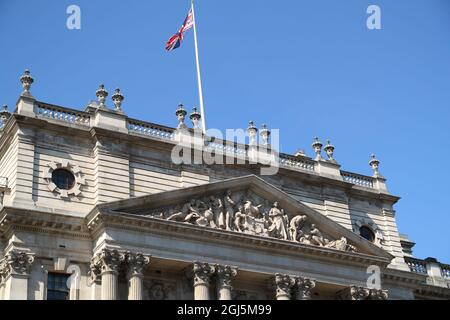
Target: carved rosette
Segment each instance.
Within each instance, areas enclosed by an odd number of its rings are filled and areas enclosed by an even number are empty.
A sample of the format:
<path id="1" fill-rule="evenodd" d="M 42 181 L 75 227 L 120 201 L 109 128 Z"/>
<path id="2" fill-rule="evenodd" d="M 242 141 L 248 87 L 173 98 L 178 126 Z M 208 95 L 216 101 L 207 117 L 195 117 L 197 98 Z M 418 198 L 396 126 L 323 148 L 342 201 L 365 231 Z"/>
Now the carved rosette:
<path id="1" fill-rule="evenodd" d="M 145 268 L 150 262 L 150 257 L 146 256 L 141 253 L 132 253 L 128 252 L 126 255 L 126 260 L 128 268 L 128 277 L 130 278 L 135 276 L 142 277 L 143 277 L 143 272 Z"/>
<path id="2" fill-rule="evenodd" d="M 369 298 L 370 294 L 370 289 L 364 287 L 356 286 L 351 286 L 347 288 L 338 292 L 336 297 L 340 300 L 366 300 Z"/>
<path id="3" fill-rule="evenodd" d="M 290 299 L 291 295 L 292 288 L 294 287 L 295 283 L 295 279 L 288 275 L 278 273 L 274 275 L 276 276 L 275 277 L 276 295 L 277 299 L 283 298 Z"/>
<path id="4" fill-rule="evenodd" d="M 9 275 L 18 275 L 25 276 L 29 275 L 31 267 L 34 261 L 34 254 L 28 252 L 20 251 L 14 251 L 14 250 L 7 253 L 0 263 L 0 272 L 2 283 Z"/>
<path id="5" fill-rule="evenodd" d="M 300 300 L 307 300 L 311 299 L 311 290 L 315 287 L 316 283 L 316 281 L 312 279 L 304 277 L 296 277 L 295 280 L 295 287 L 297 294 L 297 299 Z"/>
<path id="6" fill-rule="evenodd" d="M 216 270 L 217 276 L 218 286 L 222 288 L 226 287 L 231 289 L 232 288 L 231 284 L 232 278 L 234 278 L 237 274 L 237 268 L 226 265 L 224 266 L 220 265 L 216 265 Z"/>
<path id="7" fill-rule="evenodd" d="M 207 263 L 201 262 L 197 262 L 197 261 L 193 263 L 193 281 L 194 287 L 198 285 L 205 285 L 209 286 L 211 277 L 214 274 L 215 270 L 215 266 Z"/>
<path id="8" fill-rule="evenodd" d="M 91 261 L 91 279 L 94 280 L 100 275 L 104 273 L 114 273 L 118 274 L 120 265 L 124 262 L 126 258 L 126 254 L 117 250 L 111 249 L 103 249 L 93 257 Z"/>
<path id="9" fill-rule="evenodd" d="M 370 300 L 387 300 L 388 298 L 388 292 L 389 291 L 385 290 L 370 289 L 370 297 L 369 295 Z"/>

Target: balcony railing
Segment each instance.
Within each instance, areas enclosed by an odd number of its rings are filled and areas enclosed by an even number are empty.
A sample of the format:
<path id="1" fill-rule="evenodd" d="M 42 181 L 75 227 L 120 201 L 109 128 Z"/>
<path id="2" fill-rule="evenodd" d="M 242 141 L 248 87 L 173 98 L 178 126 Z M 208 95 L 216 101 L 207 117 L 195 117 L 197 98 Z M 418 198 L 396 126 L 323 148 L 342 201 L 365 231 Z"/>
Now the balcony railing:
<path id="1" fill-rule="evenodd" d="M 373 178 L 371 177 L 353 173 L 342 171 L 341 170 L 341 175 L 344 181 L 357 185 L 364 187 L 370 188 L 374 188 Z"/>
<path id="2" fill-rule="evenodd" d="M 163 126 L 138 120 L 128 119 L 127 124 L 128 130 L 135 133 L 147 136 L 154 137 L 165 140 L 174 140 L 174 135 L 175 129 L 168 127 Z"/>
<path id="3" fill-rule="evenodd" d="M 414 258 L 410 257 L 405 257 L 405 261 L 409 267 L 410 271 L 418 274 L 427 275 L 426 282 L 427 284 L 437 286 L 443 287 L 450 288 L 450 265 L 441 263 L 433 258 L 428 258 L 424 260 Z"/>
<path id="4" fill-rule="evenodd" d="M 68 123 L 84 125 L 90 125 L 90 115 L 84 112 L 76 111 L 75 110 L 57 106 L 42 103 L 38 103 L 37 108 L 37 113 L 39 117 L 62 121 Z"/>
<path id="5" fill-rule="evenodd" d="M 315 162 L 312 160 L 305 158 L 298 157 L 285 154 L 280 154 L 279 157 L 280 165 L 284 167 L 292 168 L 297 169 L 309 171 L 314 171 L 315 167 Z"/>
<path id="6" fill-rule="evenodd" d="M 410 269 L 411 272 L 422 274 L 427 274 L 427 272 L 426 261 L 418 259 L 412 258 L 405 258 L 405 261 Z"/>
<path id="7" fill-rule="evenodd" d="M 442 264 L 441 263 L 441 267 L 442 275 L 444 279 L 449 279 L 450 281 L 450 265 Z"/>

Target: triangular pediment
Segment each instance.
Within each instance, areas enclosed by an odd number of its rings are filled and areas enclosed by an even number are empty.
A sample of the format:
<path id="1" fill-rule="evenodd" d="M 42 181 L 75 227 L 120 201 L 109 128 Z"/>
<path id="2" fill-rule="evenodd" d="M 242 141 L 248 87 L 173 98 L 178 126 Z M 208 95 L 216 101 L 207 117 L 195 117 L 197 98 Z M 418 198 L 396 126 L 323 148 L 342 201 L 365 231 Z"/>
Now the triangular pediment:
<path id="1" fill-rule="evenodd" d="M 159 219 L 169 221 L 175 224 L 189 224 L 226 232 L 247 234 L 273 239 L 283 240 L 301 244 L 332 249 L 340 251 L 354 252 L 382 257 L 391 260 L 392 256 L 384 250 L 295 199 L 291 196 L 255 175 L 251 175 L 207 184 L 102 204 L 97 207 L 100 212 L 107 212 L 122 213 L 138 217 Z"/>

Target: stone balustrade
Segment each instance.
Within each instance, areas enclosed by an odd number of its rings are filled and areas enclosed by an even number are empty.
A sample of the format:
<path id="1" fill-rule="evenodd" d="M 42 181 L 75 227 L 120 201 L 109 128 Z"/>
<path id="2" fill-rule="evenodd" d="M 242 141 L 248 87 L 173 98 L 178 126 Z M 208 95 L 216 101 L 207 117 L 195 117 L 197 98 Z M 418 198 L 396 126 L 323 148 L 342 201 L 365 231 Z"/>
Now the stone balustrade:
<path id="1" fill-rule="evenodd" d="M 344 181 L 360 186 L 370 188 L 374 188 L 373 177 L 366 176 L 358 174 L 348 172 L 344 171 L 341 171 L 341 175 Z"/>
<path id="2" fill-rule="evenodd" d="M 405 258 L 405 261 L 410 269 L 411 272 L 422 274 L 427 274 L 426 262 L 423 260 L 412 258 Z"/>
<path id="3" fill-rule="evenodd" d="M 243 157 L 247 156 L 247 150 L 246 146 L 241 144 L 231 143 L 221 140 L 213 140 L 215 141 L 206 142 L 205 145 L 204 150 L 209 152 L 213 151 L 219 154 L 222 154 L 232 156 L 239 156 Z"/>
<path id="4" fill-rule="evenodd" d="M 279 157 L 279 161 L 280 165 L 284 167 L 303 170 L 310 171 L 315 171 L 315 162 L 312 160 L 305 158 L 298 157 L 285 154 L 280 154 Z"/>
<path id="5" fill-rule="evenodd" d="M 127 127 L 129 131 L 135 133 L 140 134 L 151 137 L 166 140 L 173 141 L 175 136 L 175 129 L 168 127 L 163 126 L 138 120 L 128 119 L 127 122 Z"/>
<path id="6" fill-rule="evenodd" d="M 90 125 L 90 116 L 88 113 L 77 111 L 75 110 L 43 103 L 37 103 L 37 108 L 36 112 L 38 117 L 51 119 L 61 121 L 68 123 L 84 125 Z"/>
<path id="7" fill-rule="evenodd" d="M 409 267 L 410 271 L 416 273 L 426 275 L 428 276 L 427 283 L 444 287 L 450 288 L 450 265 L 439 263 L 436 259 L 432 258 L 428 258 L 424 260 L 414 258 L 410 257 L 406 257 L 405 261 Z"/>

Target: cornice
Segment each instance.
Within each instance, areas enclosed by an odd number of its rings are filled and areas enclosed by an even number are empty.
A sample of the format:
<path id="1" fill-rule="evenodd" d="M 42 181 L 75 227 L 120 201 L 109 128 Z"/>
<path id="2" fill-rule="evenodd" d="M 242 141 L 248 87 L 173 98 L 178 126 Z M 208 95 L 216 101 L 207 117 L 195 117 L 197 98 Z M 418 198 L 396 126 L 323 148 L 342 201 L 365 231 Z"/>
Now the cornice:
<path id="1" fill-rule="evenodd" d="M 91 239 L 91 236 L 84 222 L 84 219 L 71 216 L 64 215 L 32 210 L 27 210 L 9 207 L 3 207 L 0 213 L 0 235 L 7 237 L 13 232 L 17 230 L 56 235 L 61 235 L 84 239 Z"/>
<path id="2" fill-rule="evenodd" d="M 427 275 L 419 274 L 407 271 L 399 270 L 391 268 L 384 269 L 382 276 L 384 281 L 391 282 L 398 284 L 401 283 L 406 287 L 413 288 L 417 288 L 417 286 L 421 285 L 426 282 Z"/>
<path id="3" fill-rule="evenodd" d="M 322 247 L 313 246 L 276 239 L 229 231 L 206 228 L 199 226 L 191 225 L 179 222 L 168 221 L 152 217 L 143 217 L 121 212 L 101 212 L 97 211 L 91 213 L 86 219 L 86 223 L 94 238 L 98 237 L 105 229 L 112 228 L 123 230 L 150 232 L 155 234 L 166 235 L 173 237 L 182 237 L 182 239 L 190 239 L 200 241 L 207 239 L 209 243 L 226 244 L 236 247 L 240 247 L 254 249 L 260 249 L 266 251 L 272 251 L 278 254 L 299 255 L 306 256 L 317 259 L 350 264 L 355 265 L 378 265 L 385 268 L 389 263 L 389 259 L 366 254 L 345 252 Z"/>

